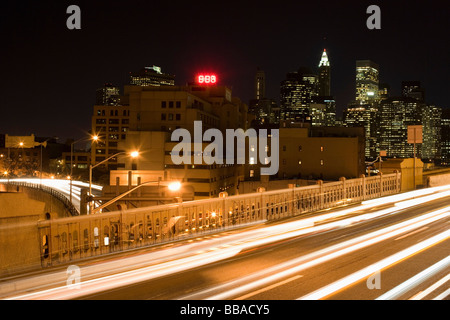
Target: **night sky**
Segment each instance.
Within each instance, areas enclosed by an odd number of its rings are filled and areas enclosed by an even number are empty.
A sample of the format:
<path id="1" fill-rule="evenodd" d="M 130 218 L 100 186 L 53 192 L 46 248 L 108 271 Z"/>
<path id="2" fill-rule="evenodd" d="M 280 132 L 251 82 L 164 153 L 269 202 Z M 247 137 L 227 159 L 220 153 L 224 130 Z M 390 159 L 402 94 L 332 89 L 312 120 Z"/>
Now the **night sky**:
<path id="1" fill-rule="evenodd" d="M 44 1 L 36 0 L 3 2 L 0 10 L 1 56 L 0 133 L 15 135 L 58 136 L 63 143 L 67 137 L 80 138 L 89 130 L 96 89 L 108 81 L 123 88 L 130 71 L 137 71 L 146 66 L 159 65 L 164 73 L 176 74 L 176 84 L 183 85 L 193 80 L 194 73 L 205 71 L 218 73 L 219 83 L 233 87 L 233 94 L 247 103 L 252 98 L 255 72 L 258 66 L 266 72 L 267 96 L 279 101 L 279 85 L 287 73 L 304 66 L 316 70 L 323 48 L 327 49 L 332 69 L 331 93 L 335 96 L 339 113 L 354 98 L 355 74 L 355 60 L 369 58 L 380 65 L 380 81 L 390 84 L 392 95 L 400 95 L 401 80 L 420 80 L 425 88 L 427 102 L 449 108 L 449 77 L 450 73 L 449 26 L 450 15 L 446 1 L 320 1 L 215 1 L 112 1 Z M 380 5 L 381 12 L 381 30 L 369 30 L 366 26 L 367 15 L 366 8 L 372 4 Z M 66 28 L 67 6 L 75 4 L 81 8 L 81 30 L 70 30 Z"/>

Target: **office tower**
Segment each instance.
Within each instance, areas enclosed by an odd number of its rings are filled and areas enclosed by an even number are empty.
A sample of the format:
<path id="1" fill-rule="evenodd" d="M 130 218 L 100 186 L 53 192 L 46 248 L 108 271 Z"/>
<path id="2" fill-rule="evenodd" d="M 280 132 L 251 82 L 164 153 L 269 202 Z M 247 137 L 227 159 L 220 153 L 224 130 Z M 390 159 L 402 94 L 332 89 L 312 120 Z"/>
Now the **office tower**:
<path id="1" fill-rule="evenodd" d="M 402 81 L 402 86 L 401 88 L 402 96 L 406 97 L 410 97 L 415 99 L 419 101 L 425 101 L 425 91 L 421 86 L 421 85 L 420 81 Z"/>
<path id="2" fill-rule="evenodd" d="M 266 98 L 265 86 L 265 73 L 258 68 L 255 77 L 255 95 L 254 99 L 250 100 L 248 110 L 249 113 L 255 116 L 253 125 L 257 126 L 267 124 L 271 124 L 278 123 L 279 120 L 277 110 L 279 109 L 277 103 L 272 99 Z"/>
<path id="3" fill-rule="evenodd" d="M 192 84 L 185 86 L 145 86 L 125 85 L 122 100 L 123 106 L 118 107 L 102 106 L 95 106 L 92 122 L 93 129 L 101 129 L 107 133 L 106 138 L 91 148 L 96 162 L 121 150 L 141 150 L 139 158 L 135 159 L 125 156 L 118 156 L 117 161 L 108 163 L 109 169 L 118 169 L 111 171 L 110 184 L 113 191 L 118 177 L 120 186 L 136 185 L 139 177 L 140 181 L 174 180 L 183 181 L 184 185 L 192 187 L 195 199 L 207 198 L 218 195 L 223 190 L 234 194 L 243 170 L 243 165 L 209 165 L 205 163 L 175 164 L 171 158 L 171 152 L 178 142 L 170 140 L 172 132 L 178 128 L 187 129 L 192 137 L 194 136 L 194 121 L 201 121 L 203 134 L 209 128 L 216 128 L 224 132 L 228 129 L 248 129 L 251 119 L 248 114 L 248 106 L 237 97 L 233 97 L 229 87 Z M 130 181 L 128 175 L 131 170 L 133 174 Z M 195 155 L 189 152 L 190 157 Z"/>
<path id="4" fill-rule="evenodd" d="M 440 148 L 441 152 L 440 154 L 441 160 L 441 164 L 444 165 L 450 165 L 450 108 L 443 108 L 442 110 L 441 123 L 441 139 Z"/>
<path id="5" fill-rule="evenodd" d="M 106 83 L 103 87 L 96 90 L 96 100 L 95 104 L 98 105 L 108 105 L 113 106 L 118 105 L 120 104 L 119 87 L 115 86 L 114 86 L 110 83 Z"/>
<path id="6" fill-rule="evenodd" d="M 267 124 L 274 124 L 279 123 L 279 108 L 276 102 L 272 99 L 266 99 L 262 99 L 258 100 L 254 99 L 250 101 L 249 106 L 249 113 L 255 116 L 253 126 L 257 126 Z"/>
<path id="7" fill-rule="evenodd" d="M 92 143 L 90 157 L 93 164 L 100 162 L 113 155 L 119 151 L 118 147 L 118 143 L 125 140 L 129 130 L 130 120 L 130 111 L 128 105 L 95 105 L 93 109 L 93 114 L 91 119 L 92 133 L 95 135 L 99 136 L 99 140 Z M 109 169 L 113 169 L 117 168 L 117 158 L 115 157 L 111 159 L 103 166 Z"/>
<path id="8" fill-rule="evenodd" d="M 319 87 L 318 92 L 320 96 L 330 96 L 330 85 L 331 81 L 330 68 L 330 63 L 327 56 L 326 49 L 324 49 L 321 59 L 319 63 L 318 85 Z"/>
<path id="9" fill-rule="evenodd" d="M 264 99 L 266 96 L 266 88 L 265 77 L 265 73 L 262 69 L 261 71 L 258 67 L 255 77 L 255 99 L 258 100 Z"/>
<path id="10" fill-rule="evenodd" d="M 423 104 L 421 110 L 421 119 L 423 127 L 422 159 L 425 160 L 434 161 L 440 158 L 441 126 L 442 108 L 435 105 L 429 104 Z"/>
<path id="11" fill-rule="evenodd" d="M 175 76 L 162 73 L 160 67 L 156 66 L 150 67 L 145 67 L 138 72 L 134 73 L 130 73 L 129 84 L 139 86 L 174 86 L 174 80 Z"/>
<path id="12" fill-rule="evenodd" d="M 365 104 L 370 103 L 379 99 L 379 66 L 375 63 L 369 60 L 356 60 L 356 99 L 361 105 Z"/>
<path id="13" fill-rule="evenodd" d="M 378 127 L 379 117 L 378 108 L 373 106 L 369 104 L 361 105 L 357 102 L 349 104 L 348 108 L 343 112 L 343 122 L 344 126 L 349 127 L 363 127 L 365 134 L 365 157 L 372 160 L 376 158 L 379 153 L 378 134 Z"/>
<path id="14" fill-rule="evenodd" d="M 382 101 L 380 105 L 380 122 L 379 126 L 380 136 L 380 150 L 386 150 L 388 157 L 408 158 L 414 155 L 413 144 L 407 144 L 407 127 L 410 125 L 418 125 L 422 123 L 421 114 L 422 104 L 414 98 L 406 97 L 392 97 Z M 421 157 L 421 146 L 418 144 L 416 155 Z"/>
<path id="15" fill-rule="evenodd" d="M 281 100 L 280 103 L 280 116 L 281 120 L 284 120 L 296 122 L 311 122 L 311 116 L 309 113 L 309 105 L 313 102 L 313 98 L 318 95 L 318 79 L 317 75 L 313 74 L 309 68 L 301 68 L 296 72 L 291 72 L 286 75 L 286 79 L 281 82 L 280 91 Z"/>
<path id="16" fill-rule="evenodd" d="M 380 100 L 384 100 L 388 98 L 389 98 L 390 90 L 390 85 L 386 83 L 380 83 L 379 86 L 379 98 Z"/>
<path id="17" fill-rule="evenodd" d="M 313 100 L 309 107 L 309 111 L 312 119 L 312 126 L 327 126 L 327 127 L 336 125 L 336 102 L 332 96 L 315 96 Z"/>

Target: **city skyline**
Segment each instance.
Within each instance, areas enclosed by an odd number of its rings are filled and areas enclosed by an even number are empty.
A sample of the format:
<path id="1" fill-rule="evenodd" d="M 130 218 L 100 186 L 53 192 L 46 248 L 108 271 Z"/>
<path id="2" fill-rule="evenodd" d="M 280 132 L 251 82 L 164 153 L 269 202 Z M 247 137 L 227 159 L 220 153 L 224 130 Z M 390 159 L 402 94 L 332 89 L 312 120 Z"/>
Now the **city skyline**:
<path id="1" fill-rule="evenodd" d="M 62 1 L 54 5 L 49 2 L 8 4 L 9 9 L 2 12 L 1 26 L 5 43 L 4 50 L 2 86 L 4 93 L 1 99 L 3 115 L 1 122 L 2 132 L 16 135 L 59 136 L 63 139 L 80 136 L 90 129 L 90 118 L 96 91 L 107 82 L 122 88 L 131 72 L 136 72 L 145 66 L 157 65 L 169 74 L 175 74 L 175 83 L 181 86 L 192 80 L 198 71 L 212 71 L 218 74 L 220 84 L 232 86 L 233 94 L 248 104 L 254 93 L 254 77 L 258 67 L 266 73 L 266 97 L 280 101 L 280 83 L 286 75 L 302 66 L 311 67 L 315 73 L 324 48 L 327 52 L 331 67 L 331 93 L 335 98 L 339 115 L 354 98 L 355 61 L 369 59 L 380 65 L 380 81 L 391 85 L 391 95 L 400 96 L 401 81 L 420 81 L 426 92 L 427 102 L 448 108 L 445 88 L 448 65 L 444 59 L 448 54 L 448 46 L 442 38 L 448 25 L 444 12 L 433 2 L 425 7 L 416 3 L 399 1 L 394 4 L 382 1 L 377 3 L 381 9 L 381 30 L 369 30 L 366 26 L 368 0 L 357 4 L 325 2 L 318 4 L 291 3 L 265 6 L 229 4 L 228 10 L 216 5 L 201 3 L 195 8 L 186 3 L 176 2 L 171 9 L 163 4 L 131 3 L 125 6 L 116 2 L 77 3 L 81 9 L 81 30 L 67 30 L 66 25 L 66 8 L 70 3 Z"/>

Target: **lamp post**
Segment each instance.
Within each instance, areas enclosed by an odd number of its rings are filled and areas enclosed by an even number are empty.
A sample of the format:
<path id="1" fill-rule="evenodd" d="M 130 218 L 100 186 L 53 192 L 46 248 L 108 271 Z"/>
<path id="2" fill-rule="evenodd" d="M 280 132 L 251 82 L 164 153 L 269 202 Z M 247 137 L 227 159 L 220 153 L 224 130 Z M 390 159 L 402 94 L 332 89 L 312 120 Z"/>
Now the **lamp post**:
<path id="1" fill-rule="evenodd" d="M 45 142 L 36 143 L 35 146 L 39 145 L 40 147 L 40 173 L 39 171 L 40 184 L 42 184 L 42 180 L 43 162 L 43 147 L 47 147 L 47 142 L 51 139 L 49 138 L 44 141 Z"/>
<path id="2" fill-rule="evenodd" d="M 70 201 L 72 204 L 72 188 L 73 170 L 73 157 L 74 149 L 73 151 L 74 144 L 82 141 L 87 140 L 97 141 L 100 138 L 96 135 L 93 136 L 89 138 L 82 138 L 72 142 L 71 145 L 70 165 Z"/>
<path id="3" fill-rule="evenodd" d="M 96 167 L 104 163 L 117 156 L 122 154 L 126 154 L 128 152 L 123 151 L 117 153 L 98 163 L 94 165 L 90 164 L 89 169 L 89 198 L 90 196 L 89 203 L 89 214 L 91 214 L 93 210 L 92 205 L 93 202 L 92 197 L 92 170 Z M 135 158 L 139 156 L 139 152 L 138 151 L 134 151 L 130 153 L 131 158 Z"/>

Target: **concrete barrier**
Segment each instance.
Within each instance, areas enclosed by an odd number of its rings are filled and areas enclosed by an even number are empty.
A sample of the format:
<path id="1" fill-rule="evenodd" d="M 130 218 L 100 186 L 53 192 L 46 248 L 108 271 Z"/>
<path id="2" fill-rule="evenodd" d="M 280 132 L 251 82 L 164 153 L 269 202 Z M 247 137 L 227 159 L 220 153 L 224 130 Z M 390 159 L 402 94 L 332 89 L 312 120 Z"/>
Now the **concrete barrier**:
<path id="1" fill-rule="evenodd" d="M 432 175 L 427 177 L 427 187 L 433 187 L 445 185 L 450 184 L 450 174 L 443 174 L 439 175 Z"/>

